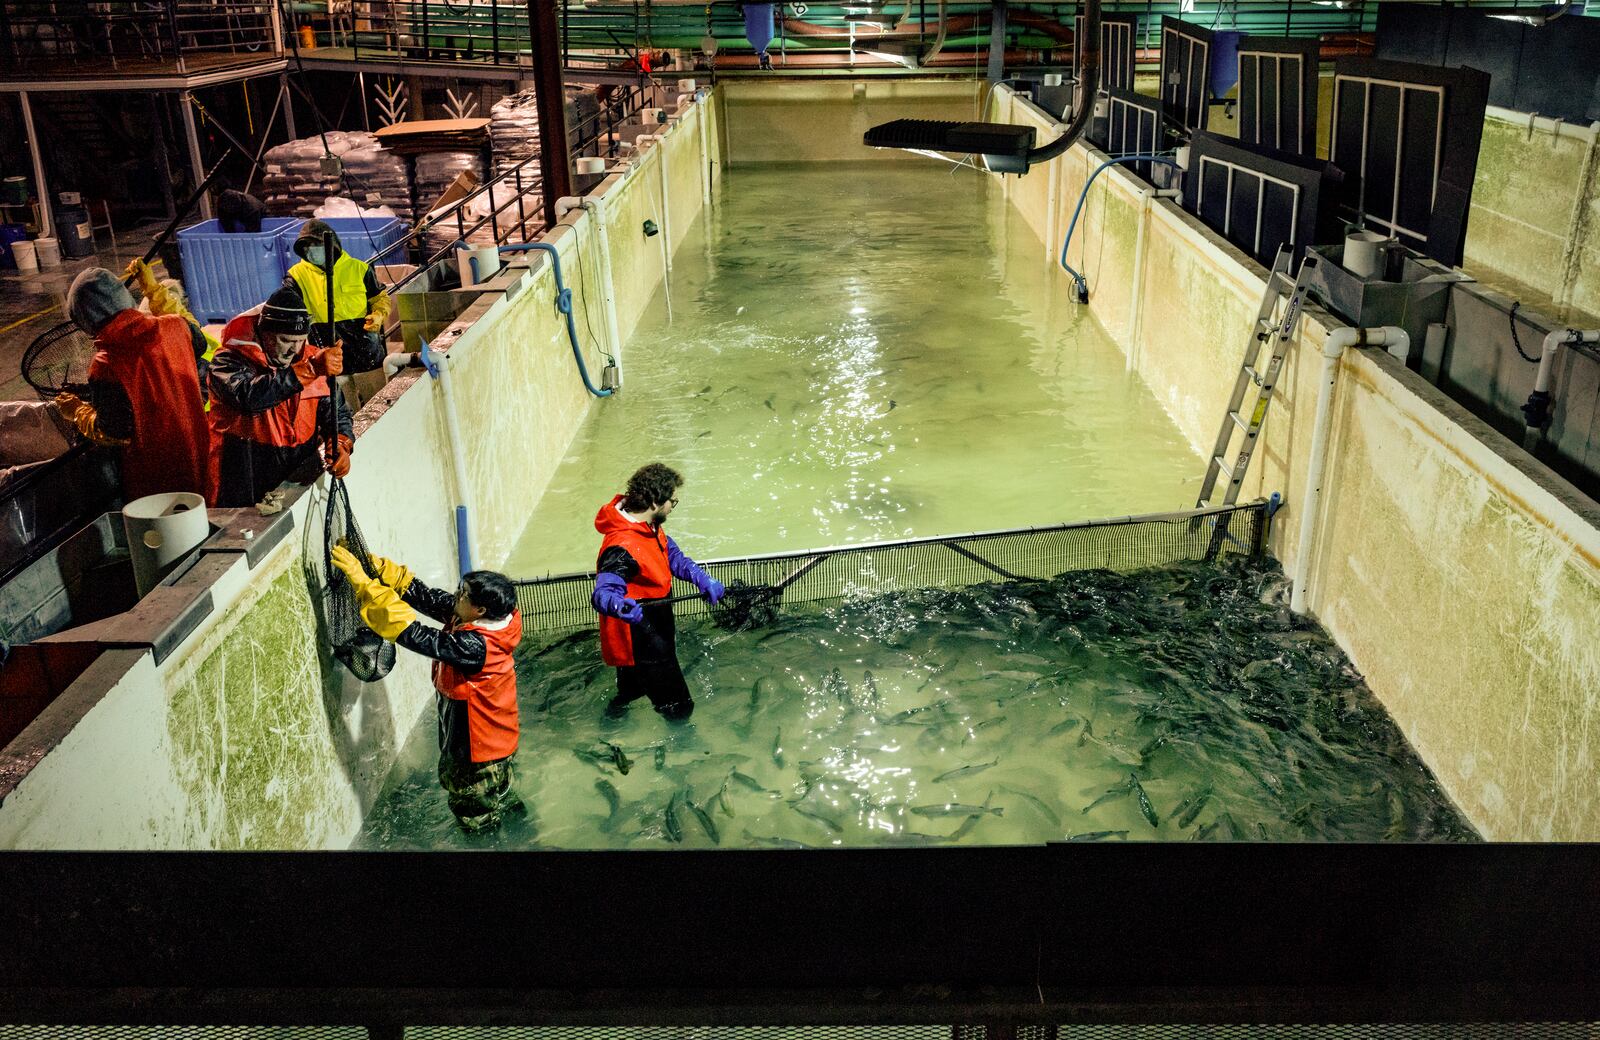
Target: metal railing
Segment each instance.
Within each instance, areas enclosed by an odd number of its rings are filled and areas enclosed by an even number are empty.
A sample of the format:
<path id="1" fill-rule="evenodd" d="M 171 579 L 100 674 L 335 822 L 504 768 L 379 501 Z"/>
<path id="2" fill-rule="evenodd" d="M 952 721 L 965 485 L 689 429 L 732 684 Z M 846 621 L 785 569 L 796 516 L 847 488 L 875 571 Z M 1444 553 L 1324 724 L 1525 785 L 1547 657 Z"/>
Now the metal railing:
<path id="1" fill-rule="evenodd" d="M 411 235 L 376 253 L 369 261 L 372 265 L 400 263 L 415 255 L 421 260 L 416 270 L 388 287 L 391 296 L 451 255 L 456 248 L 488 229 L 495 245 L 531 241 L 545 230 L 540 156 L 535 154 L 517 162 L 444 210 L 418 222 Z M 654 84 L 618 87 L 596 113 L 568 129 L 572 156 L 616 157 L 622 144 L 615 131 L 634 114 L 654 101 Z M 429 252 L 425 243 L 442 229 L 452 234 L 449 243 Z"/>
<path id="2" fill-rule="evenodd" d="M 280 46 L 275 23 L 277 4 L 271 0 L 102 0 L 67 2 L 60 0 L 7 0 L 0 8 L 0 50 L 11 60 L 0 65 L 4 75 L 35 75 L 47 69 L 68 69 L 79 74 L 111 73 L 167 63 L 184 72 L 189 58 L 233 56 L 242 59 L 278 54 Z"/>

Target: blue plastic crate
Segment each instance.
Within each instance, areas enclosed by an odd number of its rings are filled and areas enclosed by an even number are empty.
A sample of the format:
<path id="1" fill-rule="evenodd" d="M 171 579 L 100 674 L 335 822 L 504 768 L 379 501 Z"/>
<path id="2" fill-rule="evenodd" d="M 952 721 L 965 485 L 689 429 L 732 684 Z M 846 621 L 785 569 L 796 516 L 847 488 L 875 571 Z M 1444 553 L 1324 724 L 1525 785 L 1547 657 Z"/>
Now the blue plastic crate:
<path id="1" fill-rule="evenodd" d="M 396 218 L 349 218 L 329 218 L 324 220 L 338 236 L 341 248 L 354 258 L 368 261 L 380 251 L 405 238 L 408 233 L 408 226 Z M 300 224 L 286 238 L 287 263 L 292 266 L 299 258 L 293 253 L 293 245 L 300 232 Z M 387 259 L 392 263 L 404 263 L 407 258 L 398 252 Z"/>
<path id="2" fill-rule="evenodd" d="M 192 312 L 204 322 L 224 321 L 261 303 L 283 282 L 293 236 L 303 221 L 296 218 L 264 218 L 261 233 L 222 233 L 217 220 L 208 220 L 177 232 L 186 288 Z"/>

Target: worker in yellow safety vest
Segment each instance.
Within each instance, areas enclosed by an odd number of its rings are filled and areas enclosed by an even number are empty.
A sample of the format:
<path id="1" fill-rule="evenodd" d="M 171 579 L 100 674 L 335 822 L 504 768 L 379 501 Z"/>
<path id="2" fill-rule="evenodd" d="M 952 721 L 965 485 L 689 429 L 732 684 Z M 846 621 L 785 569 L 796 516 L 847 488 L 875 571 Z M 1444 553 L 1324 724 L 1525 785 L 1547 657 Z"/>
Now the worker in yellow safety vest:
<path id="1" fill-rule="evenodd" d="M 310 343 L 326 349 L 328 292 L 326 268 L 332 267 L 335 330 L 344 350 L 344 369 L 348 374 L 380 368 L 387 350 L 383 329 L 391 307 L 390 297 L 378 284 L 370 264 L 344 253 L 336 233 L 322 220 L 308 220 L 294 243 L 294 252 L 303 259 L 288 270 L 288 279 L 299 291 L 312 320 Z M 325 236 L 331 236 L 333 253 L 331 265 L 323 254 Z"/>

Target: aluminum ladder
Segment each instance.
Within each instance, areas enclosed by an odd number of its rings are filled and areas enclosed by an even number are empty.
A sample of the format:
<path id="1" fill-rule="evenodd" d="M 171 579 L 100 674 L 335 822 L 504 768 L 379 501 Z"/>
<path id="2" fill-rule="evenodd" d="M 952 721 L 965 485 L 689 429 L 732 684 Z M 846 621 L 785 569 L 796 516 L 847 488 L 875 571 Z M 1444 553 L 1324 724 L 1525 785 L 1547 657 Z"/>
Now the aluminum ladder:
<path id="1" fill-rule="evenodd" d="M 1196 503 L 1196 508 L 1206 508 L 1216 491 L 1219 476 L 1228 479 L 1221 506 L 1235 505 L 1269 408 L 1284 357 L 1296 334 L 1309 280 L 1321 258 L 1308 249 L 1294 278 L 1289 277 L 1294 252 L 1283 246 L 1276 257 L 1244 357 Z M 1241 409 L 1253 384 L 1257 389 L 1254 405 L 1247 413 Z M 1230 464 L 1230 448 L 1236 428 L 1243 436 Z"/>

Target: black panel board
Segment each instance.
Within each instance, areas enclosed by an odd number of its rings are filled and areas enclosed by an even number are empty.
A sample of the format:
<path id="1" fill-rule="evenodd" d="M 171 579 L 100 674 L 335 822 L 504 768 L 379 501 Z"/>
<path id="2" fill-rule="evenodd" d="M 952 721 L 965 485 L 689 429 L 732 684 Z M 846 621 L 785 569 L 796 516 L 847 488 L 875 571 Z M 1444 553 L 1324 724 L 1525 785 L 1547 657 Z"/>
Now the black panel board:
<path id="1" fill-rule="evenodd" d="M 1184 180 L 1183 206 L 1260 262 L 1269 266 L 1280 245 L 1291 245 L 1298 257 L 1308 245 L 1337 240 L 1341 227 L 1334 211 L 1340 172 L 1330 164 L 1285 151 L 1245 146 L 1234 140 L 1199 130 L 1191 137 L 1189 168 Z M 1208 159 L 1237 166 L 1231 195 L 1225 177 Z M 1295 186 L 1300 191 L 1297 204 L 1289 188 L 1259 179 L 1260 174 Z M 1258 200 L 1260 204 L 1260 238 L 1256 238 Z"/>
<path id="2" fill-rule="evenodd" d="M 1444 111 L 1433 133 L 1424 132 L 1419 123 L 1423 106 L 1416 91 L 1407 90 L 1406 155 L 1401 161 L 1408 189 L 1402 212 L 1418 213 L 1416 178 L 1424 163 L 1431 168 L 1436 147 L 1439 154 L 1438 184 L 1425 193 L 1432 198 L 1426 228 L 1410 227 L 1421 235 L 1414 244 L 1437 261 L 1454 266 L 1461 264 L 1469 206 L 1489 88 L 1489 75 L 1473 68 L 1452 69 L 1365 58 L 1342 58 L 1336 62 L 1332 157 L 1347 175 L 1341 195 L 1341 210 L 1352 222 L 1365 211 L 1374 220 L 1390 220 L 1394 217 L 1395 142 L 1400 129 L 1400 91 L 1392 86 L 1375 86 L 1364 112 L 1363 97 L 1370 79 L 1444 90 Z M 1362 137 L 1364 124 L 1367 138 L 1363 161 Z"/>
<path id="3" fill-rule="evenodd" d="M 1600 19 L 1568 15 L 1538 27 L 1496 19 L 1468 8 L 1384 2 L 1378 5 L 1377 58 L 1446 67 L 1470 66 L 1491 72 L 1489 103 L 1571 122 L 1590 122 L 1600 117 Z"/>
<path id="4" fill-rule="evenodd" d="M 1314 156 L 1316 145 L 1319 45 L 1317 40 L 1249 36 L 1241 43 L 1239 57 L 1240 83 L 1238 108 L 1241 140 Z M 1272 74 L 1274 60 L 1282 65 L 1280 75 Z M 1267 74 L 1257 78 L 1255 72 L 1258 62 Z"/>
<path id="5" fill-rule="evenodd" d="M 1164 15 L 1162 19 L 1160 82 L 1161 95 L 1168 117 L 1176 124 L 1190 130 L 1203 129 L 1207 118 L 1209 62 L 1213 46 L 1213 34 L 1210 30 Z"/>
<path id="6" fill-rule="evenodd" d="M 1165 149 L 1168 137 L 1160 100 L 1131 90 L 1114 89 L 1109 92 L 1109 114 L 1106 123 L 1106 148 L 1112 155 L 1150 154 Z M 1151 179 L 1151 163 L 1134 163 L 1131 167 L 1147 180 Z"/>
<path id="7" fill-rule="evenodd" d="M 1135 58 L 1135 43 L 1138 29 L 1137 16 L 1101 15 L 1101 59 L 1099 91 L 1102 95 L 1111 88 L 1133 89 Z M 1074 44 L 1073 79 L 1080 82 L 1081 49 L 1078 44 L 1082 37 L 1084 17 L 1078 14 L 1074 21 Z"/>

